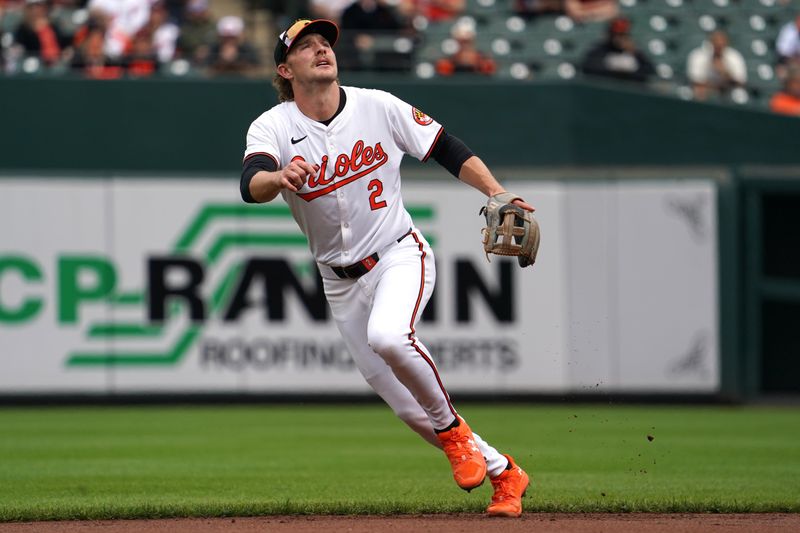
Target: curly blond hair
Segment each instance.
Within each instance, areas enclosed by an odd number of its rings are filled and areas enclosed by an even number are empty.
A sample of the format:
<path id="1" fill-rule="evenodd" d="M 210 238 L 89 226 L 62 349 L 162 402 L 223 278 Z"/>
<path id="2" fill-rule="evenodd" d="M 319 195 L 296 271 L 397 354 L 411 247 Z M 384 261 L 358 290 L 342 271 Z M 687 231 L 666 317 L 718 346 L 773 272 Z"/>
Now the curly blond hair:
<path id="1" fill-rule="evenodd" d="M 278 94 L 278 98 L 281 103 L 294 100 L 294 95 L 292 86 L 290 81 L 283 77 L 279 74 L 275 72 L 272 82 L 273 87 L 275 88 Z"/>

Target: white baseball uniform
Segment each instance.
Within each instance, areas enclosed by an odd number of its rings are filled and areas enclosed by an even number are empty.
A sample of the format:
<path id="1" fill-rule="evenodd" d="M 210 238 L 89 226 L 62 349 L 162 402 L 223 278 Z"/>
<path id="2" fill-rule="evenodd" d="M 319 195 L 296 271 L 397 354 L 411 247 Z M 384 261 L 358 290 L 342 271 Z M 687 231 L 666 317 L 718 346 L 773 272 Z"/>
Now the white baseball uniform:
<path id="1" fill-rule="evenodd" d="M 304 115 L 293 101 L 279 104 L 258 117 L 249 127 L 245 158 L 261 153 L 274 159 L 279 169 L 299 158 L 320 168 L 297 193 L 284 189 L 281 193 L 306 237 L 323 278 L 326 297 L 339 330 L 361 374 L 402 420 L 437 447 L 441 446 L 433 430 L 451 425 L 456 413 L 427 348 L 417 338 L 414 330 L 432 293 L 435 281 L 434 253 L 404 207 L 401 194 L 400 164 L 404 153 L 425 161 L 444 128 L 430 117 L 387 92 L 343 86 L 347 98 L 344 108 L 327 126 Z M 490 476 L 497 476 L 507 465 L 505 457 L 475 434 Z M 364 274 L 356 278 L 341 277 L 341 267 L 357 266 Z"/>

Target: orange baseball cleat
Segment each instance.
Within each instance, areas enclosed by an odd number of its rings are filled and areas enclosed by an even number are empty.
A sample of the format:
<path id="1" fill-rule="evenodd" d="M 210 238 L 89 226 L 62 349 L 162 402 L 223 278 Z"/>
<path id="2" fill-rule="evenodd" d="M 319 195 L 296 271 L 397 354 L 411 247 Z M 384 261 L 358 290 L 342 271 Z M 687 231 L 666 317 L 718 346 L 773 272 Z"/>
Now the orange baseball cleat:
<path id="1" fill-rule="evenodd" d="M 454 479 L 460 488 L 469 491 L 482 485 L 486 476 L 487 470 L 486 462 L 475 441 L 471 430 L 463 418 L 459 417 L 459 425 L 437 435 L 451 464 Z"/>
<path id="2" fill-rule="evenodd" d="M 491 504 L 487 507 L 487 512 L 490 516 L 519 517 L 522 513 L 522 499 L 529 485 L 529 476 L 516 464 L 511 456 L 505 455 L 509 462 L 511 468 L 505 470 L 498 476 L 490 480 L 494 490 Z"/>

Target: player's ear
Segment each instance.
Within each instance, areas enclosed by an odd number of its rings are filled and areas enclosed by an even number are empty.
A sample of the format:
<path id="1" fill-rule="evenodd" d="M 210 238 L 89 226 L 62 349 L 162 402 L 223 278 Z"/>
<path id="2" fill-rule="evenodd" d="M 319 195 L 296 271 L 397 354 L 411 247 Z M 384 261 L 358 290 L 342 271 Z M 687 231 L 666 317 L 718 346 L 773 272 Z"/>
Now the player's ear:
<path id="1" fill-rule="evenodd" d="M 286 63 L 282 63 L 276 67 L 276 71 L 279 75 L 285 79 L 290 80 L 293 78 L 293 75 L 290 68 L 288 67 Z"/>

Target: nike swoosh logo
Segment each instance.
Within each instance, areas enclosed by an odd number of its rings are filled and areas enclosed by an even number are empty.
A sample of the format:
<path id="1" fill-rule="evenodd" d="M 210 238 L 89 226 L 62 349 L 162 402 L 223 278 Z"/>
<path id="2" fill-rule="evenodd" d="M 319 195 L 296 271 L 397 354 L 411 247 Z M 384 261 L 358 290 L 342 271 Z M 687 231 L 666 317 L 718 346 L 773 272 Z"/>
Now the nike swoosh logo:
<path id="1" fill-rule="evenodd" d="M 302 141 L 307 138 L 307 135 L 295 140 L 292 136 L 291 141 L 291 142 L 293 145 L 298 143 Z"/>

